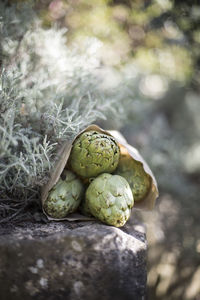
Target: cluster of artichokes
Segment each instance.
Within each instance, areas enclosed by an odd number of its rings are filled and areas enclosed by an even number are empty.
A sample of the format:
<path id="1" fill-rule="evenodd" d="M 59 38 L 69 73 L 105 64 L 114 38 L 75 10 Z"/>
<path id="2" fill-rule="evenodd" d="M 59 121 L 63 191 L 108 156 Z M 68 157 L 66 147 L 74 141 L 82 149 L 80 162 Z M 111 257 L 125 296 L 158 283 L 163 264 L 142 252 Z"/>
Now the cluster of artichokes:
<path id="1" fill-rule="evenodd" d="M 107 224 L 119 227 L 123 226 L 129 218 L 135 201 L 141 201 L 149 191 L 150 187 L 150 176 L 144 172 L 142 164 L 131 157 L 120 153 L 120 148 L 114 137 L 93 130 L 84 132 L 74 141 L 67 165 L 67 169 L 64 170 L 60 179 L 50 192 L 44 204 L 44 210 L 49 216 L 57 219 L 64 218 L 70 213 L 74 212 L 78 209 L 85 215 L 94 217 Z"/>

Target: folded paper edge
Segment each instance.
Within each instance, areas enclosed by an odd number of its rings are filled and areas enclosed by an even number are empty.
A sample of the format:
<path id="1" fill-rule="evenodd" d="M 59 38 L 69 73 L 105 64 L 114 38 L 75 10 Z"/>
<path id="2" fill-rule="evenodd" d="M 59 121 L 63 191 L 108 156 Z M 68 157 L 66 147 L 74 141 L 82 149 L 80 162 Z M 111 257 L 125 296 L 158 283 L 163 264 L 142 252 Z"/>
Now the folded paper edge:
<path id="1" fill-rule="evenodd" d="M 158 189 L 157 182 L 154 175 L 149 166 L 137 149 L 129 144 L 128 143 L 123 137 L 123 136 L 116 131 L 109 131 L 113 133 L 113 136 L 117 141 L 119 143 L 124 147 L 126 148 L 129 154 L 133 159 L 142 163 L 144 171 L 151 177 L 151 187 L 147 195 L 140 201 L 134 203 L 134 208 L 142 209 L 147 210 L 151 210 L 154 208 L 157 197 L 158 199 L 159 194 Z"/>

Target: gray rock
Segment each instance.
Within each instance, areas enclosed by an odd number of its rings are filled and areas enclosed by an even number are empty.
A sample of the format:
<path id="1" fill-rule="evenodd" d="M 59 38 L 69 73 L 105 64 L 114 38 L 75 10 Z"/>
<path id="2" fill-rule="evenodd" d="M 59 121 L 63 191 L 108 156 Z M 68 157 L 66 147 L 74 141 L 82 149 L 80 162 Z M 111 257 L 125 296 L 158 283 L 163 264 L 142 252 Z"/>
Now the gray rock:
<path id="1" fill-rule="evenodd" d="M 93 222 L 72 223 L 66 222 L 53 222 L 46 224 L 34 223 L 24 223 L 23 225 L 7 228 L 0 228 L 0 300 L 27 300 L 31 299 L 44 300 L 57 300 L 61 299 L 70 300 L 82 299 L 93 300 L 114 300 L 145 299 L 146 287 L 146 241 L 144 231 L 140 225 L 136 225 L 135 227 L 126 225 L 121 229 Z"/>

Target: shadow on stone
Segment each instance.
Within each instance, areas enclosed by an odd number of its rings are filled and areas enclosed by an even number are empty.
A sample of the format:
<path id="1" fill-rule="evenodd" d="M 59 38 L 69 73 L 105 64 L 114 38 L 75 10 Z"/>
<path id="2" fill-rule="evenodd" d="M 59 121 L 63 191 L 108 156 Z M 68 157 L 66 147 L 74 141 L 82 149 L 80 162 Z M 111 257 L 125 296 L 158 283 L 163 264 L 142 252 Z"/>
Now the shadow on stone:
<path id="1" fill-rule="evenodd" d="M 0 229 L 0 271 L 1 300 L 35 299 L 40 300 L 46 299 L 51 300 L 63 299 L 76 300 L 82 299 L 93 300 L 124 300 L 145 299 L 146 291 L 146 239 L 144 231 L 133 226 L 124 226 L 123 230 L 94 222 L 81 223 L 57 222 L 52 222 L 48 224 L 32 223 L 26 223 L 13 227 Z"/>

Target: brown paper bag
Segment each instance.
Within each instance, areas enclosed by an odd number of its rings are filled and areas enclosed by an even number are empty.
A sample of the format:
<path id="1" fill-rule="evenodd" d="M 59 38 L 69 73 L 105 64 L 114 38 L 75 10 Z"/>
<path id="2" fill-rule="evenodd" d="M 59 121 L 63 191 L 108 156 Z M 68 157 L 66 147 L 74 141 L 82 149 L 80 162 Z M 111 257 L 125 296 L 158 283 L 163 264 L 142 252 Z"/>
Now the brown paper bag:
<path id="1" fill-rule="evenodd" d="M 44 203 L 47 198 L 50 191 L 53 187 L 58 181 L 67 163 L 72 147 L 73 143 L 77 137 L 79 137 L 83 132 L 88 131 L 94 130 L 101 133 L 114 137 L 118 143 L 120 148 L 121 153 L 131 156 L 133 159 L 138 161 L 142 163 L 145 172 L 150 175 L 151 179 L 151 186 L 148 193 L 144 199 L 140 201 L 135 203 L 133 208 L 136 208 L 148 210 L 152 210 L 155 204 L 156 199 L 158 196 L 158 192 L 157 183 L 155 178 L 153 174 L 148 165 L 139 153 L 137 149 L 128 144 L 124 137 L 117 131 L 106 131 L 102 129 L 96 125 L 91 125 L 85 129 L 76 136 L 72 142 L 66 141 L 60 151 L 58 155 L 58 161 L 53 170 L 52 171 L 50 179 L 47 184 L 43 187 L 41 191 L 41 195 L 42 207 L 43 207 Z M 60 220 L 58 221 L 66 220 L 70 221 L 85 220 L 93 220 L 93 218 L 87 217 L 78 213 L 69 214 L 67 217 L 60 219 L 53 218 L 47 215 L 43 208 L 43 210 L 43 211 L 49 220 Z"/>

